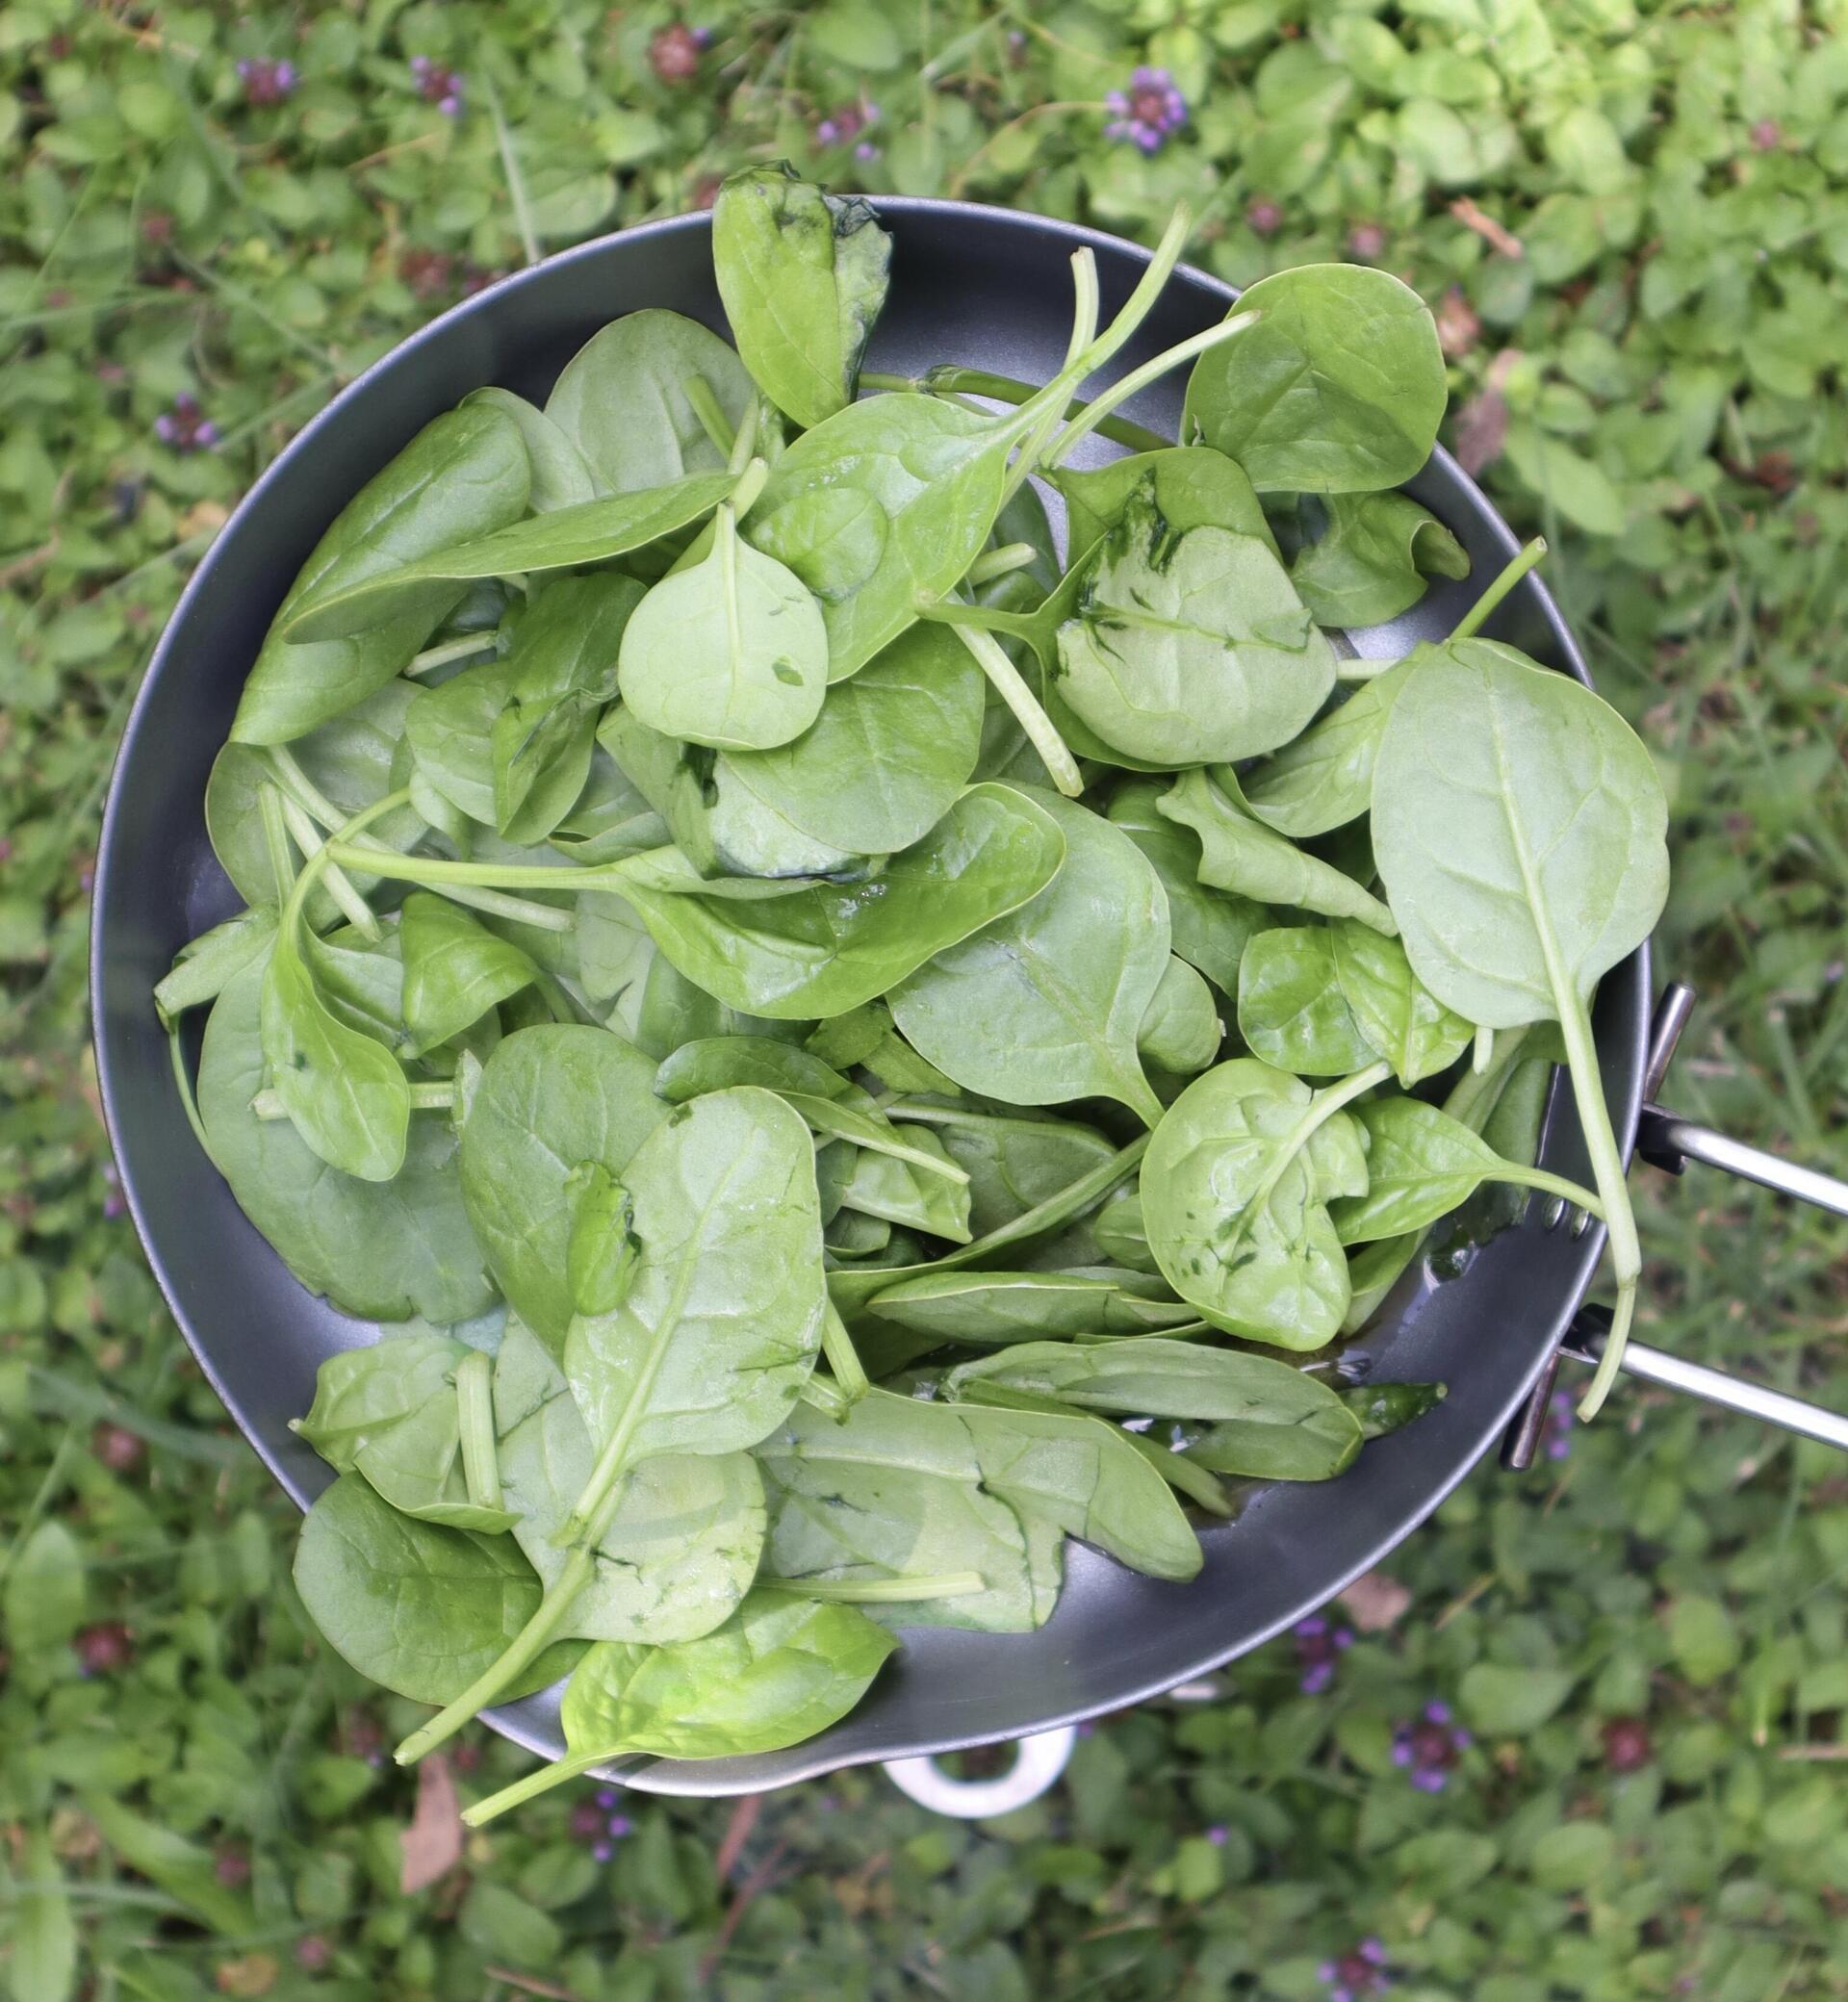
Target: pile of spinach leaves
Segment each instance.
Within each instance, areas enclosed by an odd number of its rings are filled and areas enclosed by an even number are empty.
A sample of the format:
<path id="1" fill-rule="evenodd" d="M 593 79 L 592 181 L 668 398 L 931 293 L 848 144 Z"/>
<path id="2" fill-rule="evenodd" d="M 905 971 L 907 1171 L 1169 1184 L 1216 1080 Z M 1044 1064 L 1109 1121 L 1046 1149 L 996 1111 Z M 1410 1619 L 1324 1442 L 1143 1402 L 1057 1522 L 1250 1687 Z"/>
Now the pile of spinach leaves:
<path id="1" fill-rule="evenodd" d="M 189 946 L 156 995 L 165 1021 L 210 1005 L 189 1113 L 242 1205 L 303 1282 L 381 1333 L 328 1359 L 299 1430 L 338 1474 L 305 1520 L 296 1582 L 331 1645 L 387 1687 L 440 1707 L 398 1751 L 416 1758 L 487 1707 L 566 1677 L 564 1761 L 470 1810 L 478 1822 L 556 1780 L 629 1757 L 761 1753 L 825 1730 L 859 1701 L 907 1625 L 1022 1631 L 1051 1615 L 1068 1535 L 1165 1580 L 1199 1570 L 1195 1515 L 1230 1515 L 1227 1480 L 1327 1478 L 1441 1393 L 1357 1391 L 1321 1350 L 1373 1314 L 1432 1226 L 1489 1182 L 1563 1198 L 1605 1219 L 1627 1324 L 1636 1245 L 1586 1025 L 1595 982 L 1650 931 L 1666 892 L 1663 798 L 1646 752 L 1595 695 L 1474 632 L 1527 558 L 1487 588 L 1450 640 L 1394 663 L 1355 658 L 1335 623 L 1385 622 L 1469 561 L 1446 527 L 1394 488 L 1429 455 L 1446 391 L 1431 317 L 1388 274 L 1326 265 L 1267 278 L 1229 318 L 1072 408 L 1071 395 L 1134 335 L 1179 256 L 1179 220 L 1126 306 L 1103 328 L 1090 253 L 1074 258 L 1075 324 L 1063 369 L 990 400 L 860 371 L 887 286 L 890 245 L 873 212 L 772 168 L 728 181 L 713 224 L 718 282 L 735 342 L 653 308 L 606 326 L 565 369 L 544 408 L 489 389 L 432 424 L 339 515 L 282 604 L 207 790 L 212 840 L 249 909 Z M 1533 1166 L 1538 1134 L 1490 1123 L 1534 1023 L 1554 1023 L 1598 1176 L 1593 1194 Z M 1192 360 L 1183 441 L 1085 473 L 1065 462 L 1145 381 Z"/>

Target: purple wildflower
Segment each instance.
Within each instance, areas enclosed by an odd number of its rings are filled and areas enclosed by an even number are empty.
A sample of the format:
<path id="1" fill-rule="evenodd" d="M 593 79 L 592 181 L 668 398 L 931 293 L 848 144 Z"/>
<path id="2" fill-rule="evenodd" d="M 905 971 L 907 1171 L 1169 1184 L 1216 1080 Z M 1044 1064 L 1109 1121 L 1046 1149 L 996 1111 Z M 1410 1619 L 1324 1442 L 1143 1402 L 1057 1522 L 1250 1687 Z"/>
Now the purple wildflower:
<path id="1" fill-rule="evenodd" d="M 1186 123 L 1189 114 L 1187 102 L 1167 69 L 1140 66 L 1134 71 L 1128 90 L 1110 92 L 1105 105 L 1113 116 L 1104 133 L 1107 139 L 1130 141 L 1148 156 L 1160 151 L 1169 137 Z"/>
<path id="2" fill-rule="evenodd" d="M 1441 1702 L 1428 1703 L 1420 1721 L 1402 1725 L 1395 1734 L 1392 1751 L 1393 1763 L 1407 1771 L 1414 1786 L 1430 1793 L 1443 1791 L 1461 1753 L 1474 1742 L 1469 1732 L 1452 1726 L 1450 1707 Z"/>
<path id="3" fill-rule="evenodd" d="M 463 80 L 458 72 L 424 56 L 412 58 L 411 69 L 419 95 L 426 101 L 433 103 L 443 115 L 452 118 L 459 116 L 463 108 L 464 90 Z"/>
<path id="4" fill-rule="evenodd" d="M 860 141 L 862 134 L 880 119 L 880 105 L 866 98 L 836 107 L 815 126 L 814 135 L 817 143 L 825 147 Z M 872 157 L 868 152 L 859 151 L 860 159 Z"/>
<path id="5" fill-rule="evenodd" d="M 113 1165 L 106 1165 L 103 1171 L 108 1193 L 104 1199 L 103 1214 L 106 1219 L 113 1219 L 121 1216 L 125 1209 L 125 1202 L 120 1190 L 119 1177 Z"/>
<path id="6" fill-rule="evenodd" d="M 870 162 L 879 158 L 881 149 L 870 141 L 862 141 L 854 148 L 856 159 L 862 162 Z"/>
<path id="7" fill-rule="evenodd" d="M 1541 1435 L 1541 1443 L 1547 1458 L 1555 1461 L 1563 1460 L 1571 1454 L 1574 1419 L 1574 1402 L 1571 1393 L 1557 1389 L 1551 1398 Z"/>
<path id="8" fill-rule="evenodd" d="M 1206 1838 L 1214 1847 L 1223 1847 L 1228 1840 L 1229 1831 L 1226 1824 L 1214 1824 L 1205 1831 Z"/>
<path id="9" fill-rule="evenodd" d="M 236 64 L 236 71 L 243 84 L 245 100 L 249 105 L 265 107 L 280 104 L 292 94 L 298 81 L 295 65 L 287 60 L 243 59 Z"/>
<path id="10" fill-rule="evenodd" d="M 1353 1644 L 1354 1634 L 1346 1628 L 1333 1628 L 1322 1616 L 1311 1616 L 1298 1622 L 1292 1632 L 1300 1675 L 1299 1687 L 1302 1694 L 1314 1696 L 1325 1692 L 1333 1681 L 1341 1654 Z"/>
<path id="11" fill-rule="evenodd" d="M 656 31 L 650 42 L 650 61 L 656 76 L 664 83 L 677 84 L 690 81 L 698 74 L 701 54 L 711 38 L 709 31 L 694 30 L 683 24 L 674 24 Z"/>
<path id="12" fill-rule="evenodd" d="M 633 1824 L 626 1814 L 612 1810 L 624 1796 L 619 1788 L 600 1787 L 591 1800 L 581 1802 L 574 1808 L 568 1823 L 573 1839 L 588 1844 L 596 1861 L 606 1863 L 613 1856 L 615 1843 L 631 1833 Z"/>
<path id="13" fill-rule="evenodd" d="M 1337 1960 L 1321 1963 L 1317 1970 L 1318 1978 L 1329 1989 L 1328 2002 L 1362 2002 L 1362 1998 L 1383 1994 L 1393 1987 L 1392 1977 L 1387 1970 L 1385 1947 L 1376 1937 L 1370 1937 Z"/>
<path id="14" fill-rule="evenodd" d="M 176 397 L 172 410 L 162 414 L 156 421 L 154 428 L 158 439 L 179 454 L 190 454 L 216 446 L 219 436 L 217 426 L 205 416 L 197 400 L 190 395 L 182 394 Z"/>

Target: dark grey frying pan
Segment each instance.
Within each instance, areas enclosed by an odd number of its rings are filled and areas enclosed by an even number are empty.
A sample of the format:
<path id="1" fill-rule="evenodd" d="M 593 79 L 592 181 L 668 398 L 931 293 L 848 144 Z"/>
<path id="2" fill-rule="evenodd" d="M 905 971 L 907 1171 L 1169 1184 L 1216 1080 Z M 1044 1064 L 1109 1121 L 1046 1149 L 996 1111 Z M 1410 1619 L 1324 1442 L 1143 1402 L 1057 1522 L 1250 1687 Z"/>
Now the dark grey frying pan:
<path id="1" fill-rule="evenodd" d="M 428 421 L 481 385 L 498 383 L 540 398 L 575 348 L 611 318 L 643 306 L 669 307 L 723 328 L 705 215 L 634 229 L 559 255 L 472 298 L 404 343 L 309 424 L 244 501 L 192 579 L 159 647 L 128 726 L 109 798 L 95 889 L 92 981 L 99 1078 L 123 1185 L 147 1255 L 189 1344 L 230 1412 L 290 1495 L 303 1507 L 331 1476 L 286 1425 L 309 1407 L 318 1362 L 371 1333 L 304 1293 L 241 1212 L 189 1131 L 149 992 L 182 943 L 237 908 L 208 842 L 201 805 L 208 772 L 270 620 L 297 569 L 341 505 Z M 1233 1525 L 1205 1531 L 1206 1568 L 1185 1587 L 1142 1578 L 1076 1545 L 1055 1618 L 1031 1636 L 926 1631 L 911 1637 L 860 1710 L 825 1735 L 777 1756 L 705 1763 L 658 1762 L 627 1779 L 653 1791 L 699 1795 L 757 1790 L 849 1764 L 1011 1739 L 1155 1696 L 1262 1643 L 1329 1599 L 1414 1529 L 1503 1434 L 1559 1351 L 1595 1271 L 1603 1236 L 1547 1228 L 1539 1205 L 1483 1247 L 1454 1279 L 1411 1281 L 1364 1349 L 1378 1377 L 1448 1381 L 1449 1400 L 1408 1429 L 1373 1444 L 1338 1482 L 1267 1491 Z M 881 199 L 878 209 L 895 238 L 892 293 L 868 365 L 909 374 L 948 360 L 1041 382 L 1062 364 L 1071 313 L 1070 253 L 1086 244 L 1095 252 L 1106 313 L 1127 296 L 1147 254 L 1114 239 L 1042 218 L 934 200 Z M 1410 488 L 1469 548 L 1473 578 L 1440 585 L 1394 627 L 1354 636 L 1362 654 L 1390 657 L 1448 630 L 1517 547 L 1509 529 L 1455 462 L 1440 451 Z M 1651 1048 L 1647 950 L 1605 978 L 1595 1010 L 1598 1051 L 1617 1133 L 1627 1149 L 1637 1135 Z M 1233 292 L 1197 271 L 1181 270 L 1121 361 L 1125 370 L 1224 316 Z M 1581 680 L 1586 667 L 1546 588 L 1528 577 L 1490 629 Z M 539 1697 L 495 1714 L 499 1729 L 549 1756 L 559 1749 L 555 1703 Z M 1567 1094 L 1558 1094 L 1544 1159 L 1558 1173 L 1590 1179 Z M 1183 389 L 1178 374 L 1139 399 L 1131 413 L 1173 436 Z M 1686 1130 L 1658 1143 L 1700 1156 Z"/>

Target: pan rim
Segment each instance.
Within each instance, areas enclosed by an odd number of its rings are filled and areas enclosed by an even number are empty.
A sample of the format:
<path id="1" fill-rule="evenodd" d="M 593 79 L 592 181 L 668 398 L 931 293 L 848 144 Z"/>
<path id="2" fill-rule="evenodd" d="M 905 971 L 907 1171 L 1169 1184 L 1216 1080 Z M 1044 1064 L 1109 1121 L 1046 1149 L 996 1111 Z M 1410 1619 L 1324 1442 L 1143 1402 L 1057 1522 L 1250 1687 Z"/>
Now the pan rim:
<path id="1" fill-rule="evenodd" d="M 709 231 L 710 212 L 697 211 L 604 234 L 504 277 L 431 320 L 369 365 L 301 428 L 245 494 L 184 588 L 148 659 L 113 759 L 97 849 L 88 985 L 100 1102 L 125 1201 L 141 1246 L 182 1336 L 220 1402 L 270 1474 L 299 1508 L 311 1499 L 244 1415 L 189 1313 L 151 1226 L 136 1177 L 124 1164 L 115 1037 L 104 991 L 126 773 L 162 679 L 177 672 L 178 634 L 233 562 L 237 529 L 325 434 L 345 424 L 353 405 L 374 380 L 475 317 L 488 317 L 511 294 L 579 263 L 594 264 L 612 246 Z M 1343 1591 L 1423 1526 L 1503 1435 L 1582 1303 L 1603 1259 L 1604 1230 L 1586 1232 L 1542 1343 L 1464 1455 L 1437 1480 L 1409 1514 L 1400 1509 L 1332 1586 L 1225 1645 L 1125 1685 L 1106 1703 L 1066 1705 L 1015 1728 L 944 1732 L 893 1744 L 835 1745 L 841 1727 L 781 1754 L 709 1761 L 657 1761 L 643 1771 L 612 1775 L 639 1790 L 694 1798 L 771 1788 L 898 1756 L 934 1756 L 1054 1729 L 1151 1700 L 1264 1644 Z M 1094 227 L 988 204 L 883 195 L 871 198 L 881 215 L 940 221 L 974 218 L 1147 264 L 1148 250 Z M 1520 546 L 1499 510 L 1450 454 L 1439 446 L 1424 469 L 1469 503 L 1506 557 Z M 1591 686 L 1591 673 L 1551 592 L 1537 577 L 1527 578 L 1527 603 L 1538 610 L 1565 670 Z M 1651 946 L 1647 940 L 1604 979 L 1634 986 L 1641 997 L 1626 1039 L 1640 1040 L 1651 985 Z M 496 1729 L 537 1755 L 552 1757 L 555 1745 L 520 1708 L 488 1713 Z M 1628 1158 L 1641 1106 L 1640 1072 L 1611 1113 L 1620 1144 Z M 1230 303 L 1239 290 L 1194 266 L 1182 264 L 1170 283 L 1185 283 Z"/>

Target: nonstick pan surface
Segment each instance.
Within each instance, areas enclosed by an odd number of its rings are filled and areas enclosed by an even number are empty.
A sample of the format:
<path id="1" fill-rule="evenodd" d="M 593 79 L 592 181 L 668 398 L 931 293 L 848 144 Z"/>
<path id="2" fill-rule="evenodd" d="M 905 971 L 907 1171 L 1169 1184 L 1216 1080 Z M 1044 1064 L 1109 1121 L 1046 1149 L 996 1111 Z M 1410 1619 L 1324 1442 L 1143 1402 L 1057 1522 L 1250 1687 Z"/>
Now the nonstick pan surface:
<path id="1" fill-rule="evenodd" d="M 341 505 L 427 422 L 477 387 L 496 382 L 539 399 L 577 346 L 613 317 L 645 306 L 669 307 L 724 329 L 710 261 L 707 216 L 646 225 L 563 253 L 468 300 L 407 341 L 347 389 L 297 437 L 242 504 L 192 578 L 156 652 L 116 761 L 97 865 L 91 994 L 102 1096 L 130 1209 L 155 1273 L 192 1350 L 243 1432 L 302 1507 L 332 1475 L 286 1426 L 308 1408 L 320 1360 L 374 1333 L 306 1295 L 239 1209 L 188 1128 L 149 993 L 181 944 L 238 907 L 208 843 L 202 803 L 207 775 L 269 623 L 295 574 Z M 1602 1233 L 1547 1232 L 1536 1201 L 1525 1222 L 1483 1245 L 1456 1278 L 1409 1281 L 1396 1308 L 1359 1347 L 1381 1380 L 1446 1380 L 1450 1398 L 1412 1426 L 1373 1444 L 1339 1481 L 1261 1492 L 1236 1523 L 1204 1531 L 1205 1569 L 1185 1586 L 1142 1578 L 1073 1543 L 1056 1616 L 1029 1636 L 925 1630 L 910 1636 L 860 1710 L 824 1735 L 776 1756 L 707 1762 L 659 1761 L 623 1777 L 651 1791 L 711 1796 L 772 1787 L 840 1766 L 1012 1738 L 1142 1701 L 1251 1649 L 1324 1603 L 1413 1530 L 1498 1439 L 1582 1300 L 1602 1248 Z M 867 366 L 911 375 L 946 360 L 1041 382 L 1062 363 L 1071 313 L 1070 252 L 1088 244 L 1096 255 L 1106 315 L 1124 299 L 1147 259 L 1140 248 L 1068 224 L 972 205 L 883 197 L 876 206 L 895 239 L 892 290 Z M 1419 639 L 1442 637 L 1517 546 L 1505 525 L 1453 460 L 1441 451 L 1409 487 L 1468 547 L 1475 569 L 1463 583 L 1440 582 L 1399 622 L 1353 637 L 1360 654 L 1397 657 Z M 1594 1016 L 1598 1050 L 1617 1133 L 1627 1151 L 1639 1115 L 1650 986 L 1646 947 L 1604 979 Z M 1232 290 L 1184 268 L 1119 362 L 1124 371 L 1225 315 Z M 1587 671 L 1549 593 L 1529 576 L 1488 629 L 1583 680 Z M 555 1702 L 541 1696 L 494 1713 L 498 1727 L 538 1752 L 559 1750 Z M 1556 1092 L 1544 1161 L 1558 1173 L 1590 1178 L 1567 1093 Z M 1178 372 L 1130 405 L 1129 415 L 1175 436 L 1184 376 Z"/>

